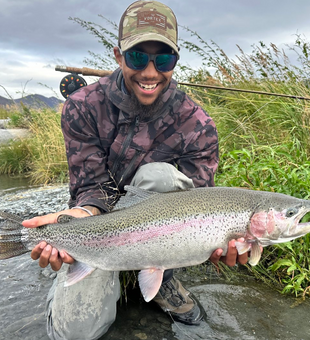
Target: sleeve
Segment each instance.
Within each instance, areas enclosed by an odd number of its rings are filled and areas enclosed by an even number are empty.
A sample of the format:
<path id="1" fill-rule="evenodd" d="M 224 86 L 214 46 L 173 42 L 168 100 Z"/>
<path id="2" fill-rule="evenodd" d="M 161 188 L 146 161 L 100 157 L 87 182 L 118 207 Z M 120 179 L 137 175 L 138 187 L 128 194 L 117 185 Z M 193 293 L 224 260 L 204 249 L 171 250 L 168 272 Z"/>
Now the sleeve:
<path id="1" fill-rule="evenodd" d="M 109 175 L 107 164 L 107 160 L 108 146 L 104 148 L 98 132 L 96 117 L 98 118 L 98 113 L 99 107 L 89 105 L 85 102 L 74 100 L 69 97 L 64 105 L 62 113 L 61 125 L 65 143 L 69 172 L 69 176 L 70 182 L 69 186 L 71 198 L 69 202 L 69 207 L 78 205 L 81 206 L 90 205 L 99 208 L 102 213 L 111 210 L 116 200 L 116 187 Z"/>
<path id="2" fill-rule="evenodd" d="M 214 180 L 214 175 L 218 166 L 219 159 L 218 144 L 218 136 L 215 124 L 211 118 L 199 107 L 197 112 L 205 118 L 198 120 L 197 118 L 191 139 L 184 144 L 183 154 L 180 157 L 177 162 L 178 167 L 180 171 L 193 180 L 195 187 L 203 187 L 208 186 L 210 187 L 215 185 Z"/>

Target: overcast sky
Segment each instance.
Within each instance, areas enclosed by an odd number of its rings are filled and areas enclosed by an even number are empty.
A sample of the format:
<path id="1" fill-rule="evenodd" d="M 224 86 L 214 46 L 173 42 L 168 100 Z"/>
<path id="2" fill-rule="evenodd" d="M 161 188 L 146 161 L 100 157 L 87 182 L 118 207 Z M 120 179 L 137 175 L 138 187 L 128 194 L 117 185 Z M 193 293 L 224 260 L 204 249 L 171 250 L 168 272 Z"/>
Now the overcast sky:
<path id="1" fill-rule="evenodd" d="M 87 66 L 84 62 L 85 58 L 89 57 L 88 51 L 102 53 L 103 49 L 94 36 L 68 18 L 77 17 L 86 21 L 94 22 L 104 26 L 106 22 L 98 15 L 100 14 L 118 24 L 122 13 L 132 1 L 128 0 L 86 0 L 0 0 L 0 96 L 8 97 L 3 88 L 14 98 L 21 98 L 21 93 L 30 94 L 38 93 L 50 97 L 55 95 L 50 87 L 59 95 L 59 82 L 65 74 L 55 71 L 55 65 L 60 64 L 79 67 Z M 166 0 L 162 1 L 173 9 L 177 17 L 179 25 L 187 26 L 198 33 L 206 42 L 215 41 L 231 57 L 238 53 L 236 44 L 240 45 L 245 52 L 251 52 L 251 45 L 262 41 L 266 44 L 274 43 L 279 47 L 295 42 L 296 34 L 300 34 L 310 39 L 310 0 L 210 0 Z M 181 62 L 193 66 L 199 66 L 199 60 L 191 58 L 181 51 Z M 180 37 L 186 38 L 186 32 L 180 28 Z"/>

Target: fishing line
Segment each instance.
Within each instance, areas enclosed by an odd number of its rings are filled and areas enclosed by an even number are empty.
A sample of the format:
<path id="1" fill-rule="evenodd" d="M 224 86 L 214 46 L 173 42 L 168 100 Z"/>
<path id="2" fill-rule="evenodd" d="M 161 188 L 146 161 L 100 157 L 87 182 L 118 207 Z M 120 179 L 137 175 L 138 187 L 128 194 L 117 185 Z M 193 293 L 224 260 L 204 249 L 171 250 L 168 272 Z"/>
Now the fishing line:
<path id="1" fill-rule="evenodd" d="M 172 319 L 174 323 L 175 326 L 186 336 L 191 340 L 196 340 L 190 336 L 186 331 L 185 333 L 185 330 L 180 327 L 177 322 L 175 322 L 170 312 L 171 311 L 167 311 L 169 315 Z"/>
<path id="2" fill-rule="evenodd" d="M 21 331 L 26 327 L 30 325 L 34 322 L 37 321 L 37 317 L 35 315 L 34 319 L 25 324 L 20 328 L 15 331 L 14 330 L 14 334 L 18 334 L 16 333 Z"/>
<path id="3" fill-rule="evenodd" d="M 191 340 L 195 340 L 195 339 L 191 337 L 188 333 L 183 330 L 174 319 L 169 309 L 166 307 L 167 309 L 166 311 L 168 315 L 169 315 L 173 322 L 176 327 L 182 332 Z M 165 305 L 167 306 L 168 305 L 166 300 L 165 300 L 160 292 L 159 293 L 161 297 L 164 302 Z"/>

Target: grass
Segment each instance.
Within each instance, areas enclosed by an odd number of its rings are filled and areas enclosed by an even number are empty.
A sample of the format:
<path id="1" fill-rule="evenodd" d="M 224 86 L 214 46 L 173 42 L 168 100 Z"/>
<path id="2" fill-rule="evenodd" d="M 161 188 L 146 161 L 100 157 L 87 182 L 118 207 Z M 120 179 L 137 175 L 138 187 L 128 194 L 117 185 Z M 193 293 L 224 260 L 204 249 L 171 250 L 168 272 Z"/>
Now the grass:
<path id="1" fill-rule="evenodd" d="M 8 144 L 0 146 L 0 173 L 5 174 L 17 174 L 26 173 L 30 178 L 32 183 L 37 184 L 45 184 L 53 182 L 62 182 L 67 181 L 67 164 L 63 139 L 60 127 L 60 112 L 51 109 L 35 110 L 24 107 L 20 112 L 14 112 L 11 116 L 11 124 L 18 127 L 28 128 L 30 132 L 30 137 L 26 139 L 12 141 Z"/>
<path id="2" fill-rule="evenodd" d="M 14 105 L 10 106 L 0 106 L 0 119 L 7 119 L 13 117 L 15 113 L 20 114 L 17 112 L 19 112 L 18 108 Z"/>

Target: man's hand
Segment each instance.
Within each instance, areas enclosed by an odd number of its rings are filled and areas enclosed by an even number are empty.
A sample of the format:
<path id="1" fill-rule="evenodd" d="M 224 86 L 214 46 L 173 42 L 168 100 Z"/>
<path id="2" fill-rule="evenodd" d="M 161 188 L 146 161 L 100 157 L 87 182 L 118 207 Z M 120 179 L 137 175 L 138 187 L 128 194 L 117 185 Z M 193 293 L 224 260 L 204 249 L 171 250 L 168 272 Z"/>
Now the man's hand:
<path id="1" fill-rule="evenodd" d="M 39 263 L 40 267 L 45 268 L 49 263 L 54 271 L 58 271 L 61 267 L 63 263 L 72 264 L 75 260 L 64 251 L 59 251 L 55 248 L 43 241 L 38 244 L 38 245 L 34 247 L 31 253 L 31 258 L 35 260 L 39 259 Z M 23 226 L 29 228 L 35 228 L 43 225 L 57 223 L 57 219 L 59 215 L 64 214 L 73 216 L 78 218 L 89 217 L 89 214 L 81 209 L 68 210 L 63 211 L 43 216 L 35 217 L 29 220 L 22 221 Z M 95 215 L 99 215 L 101 213 L 96 207 L 84 206 L 89 210 Z"/>
<path id="2" fill-rule="evenodd" d="M 65 251 L 60 251 L 60 252 L 55 248 L 43 241 L 33 248 L 33 249 L 31 253 L 31 257 L 34 261 L 35 260 L 39 259 L 39 266 L 43 268 L 47 267 L 49 263 L 54 271 L 58 271 L 61 267 L 63 263 L 73 264 L 74 260 L 74 259 L 68 255 Z"/>
<path id="3" fill-rule="evenodd" d="M 237 262 L 241 264 L 246 264 L 248 260 L 248 253 L 245 253 L 241 255 L 238 254 L 235 244 L 235 240 L 231 240 L 228 244 L 228 247 L 227 252 L 225 256 L 222 256 L 223 250 L 224 249 L 218 249 L 213 252 L 210 258 L 210 261 L 217 265 L 219 261 L 221 261 L 227 265 L 230 266 L 234 266 Z"/>

